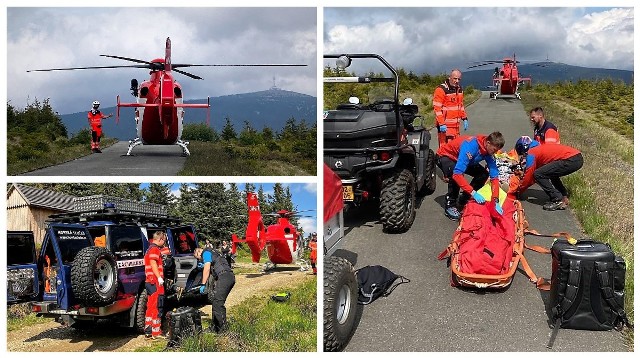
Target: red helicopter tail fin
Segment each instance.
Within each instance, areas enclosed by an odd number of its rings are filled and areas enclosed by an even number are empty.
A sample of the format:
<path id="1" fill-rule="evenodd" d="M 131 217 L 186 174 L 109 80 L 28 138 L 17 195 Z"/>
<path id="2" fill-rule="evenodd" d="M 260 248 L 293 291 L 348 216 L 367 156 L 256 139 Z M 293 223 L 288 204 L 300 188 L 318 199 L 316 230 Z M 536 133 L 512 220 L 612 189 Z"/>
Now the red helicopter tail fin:
<path id="1" fill-rule="evenodd" d="M 262 250 L 264 249 L 266 242 L 266 232 L 259 206 L 259 202 L 256 194 L 251 192 L 247 193 L 248 218 L 249 218 L 245 236 L 245 240 L 252 253 L 252 262 L 259 262 Z"/>
<path id="2" fill-rule="evenodd" d="M 167 37 L 166 41 L 165 60 L 165 71 L 170 71 L 172 70 L 171 65 L 171 42 L 169 37 Z"/>
<path id="3" fill-rule="evenodd" d="M 237 235 L 236 234 L 232 234 L 232 241 L 231 254 L 236 254 L 237 248 L 237 244 L 245 241 L 243 240 L 238 239 Z"/>

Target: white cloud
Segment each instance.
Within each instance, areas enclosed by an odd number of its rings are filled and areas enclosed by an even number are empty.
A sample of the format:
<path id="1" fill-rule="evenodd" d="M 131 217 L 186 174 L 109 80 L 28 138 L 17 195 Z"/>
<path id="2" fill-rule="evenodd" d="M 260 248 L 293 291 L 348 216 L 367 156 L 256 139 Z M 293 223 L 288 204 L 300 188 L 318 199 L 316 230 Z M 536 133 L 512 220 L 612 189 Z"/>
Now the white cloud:
<path id="1" fill-rule="evenodd" d="M 25 105 L 28 98 L 42 100 L 50 97 L 53 107 L 62 114 L 86 110 L 94 99 L 99 99 L 104 107 L 114 105 L 117 94 L 123 99 L 130 99 L 129 80 L 134 77 L 140 81 L 148 78 L 148 70 L 127 68 L 26 73 L 31 69 L 95 66 L 128 65 L 132 63 L 118 59 L 99 57 L 104 54 L 134 58 L 146 61 L 164 56 L 165 39 L 171 37 L 173 63 L 217 64 L 290 63 L 307 64 L 307 67 L 194 67 L 186 70 L 205 79 L 200 82 L 175 73 L 182 86 L 187 99 L 192 99 L 263 90 L 270 88 L 274 75 L 281 88 L 316 96 L 316 76 L 316 8 L 129 8 L 11 8 L 7 9 L 7 64 L 8 98 L 17 108 Z"/>
<path id="2" fill-rule="evenodd" d="M 299 225 L 303 230 L 305 234 L 305 237 L 309 235 L 309 234 L 313 232 L 317 232 L 317 227 L 316 220 L 313 218 L 299 218 L 298 221 Z"/>
<path id="3" fill-rule="evenodd" d="M 456 67 L 465 68 L 475 61 L 498 60 L 516 53 L 519 59 L 541 61 L 548 57 L 552 61 L 581 66 L 633 70 L 633 30 L 634 8 L 603 9 L 542 7 L 516 7 L 400 8 L 325 8 L 324 25 L 324 53 L 376 53 L 381 55 L 393 65 L 419 73 L 444 74 Z"/>
<path id="4" fill-rule="evenodd" d="M 305 184 L 304 185 L 304 190 L 305 190 L 310 193 L 315 194 L 317 194 L 317 184 L 315 183 L 307 183 Z"/>

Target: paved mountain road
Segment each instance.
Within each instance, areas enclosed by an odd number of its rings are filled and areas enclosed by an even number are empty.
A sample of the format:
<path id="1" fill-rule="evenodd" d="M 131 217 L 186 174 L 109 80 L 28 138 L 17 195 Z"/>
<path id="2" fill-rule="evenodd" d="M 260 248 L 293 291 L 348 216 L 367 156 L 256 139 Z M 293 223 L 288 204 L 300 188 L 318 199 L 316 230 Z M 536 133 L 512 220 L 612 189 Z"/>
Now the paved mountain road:
<path id="1" fill-rule="evenodd" d="M 425 197 L 419 205 L 415 222 L 409 232 L 394 235 L 382 233 L 376 205 L 368 205 L 347 213 L 344 221 L 348 231 L 339 254 L 351 260 L 356 268 L 378 264 L 410 279 L 411 283 L 399 285 L 392 294 L 367 306 L 359 306 L 362 311 L 358 327 L 345 351 L 515 351 L 524 352 L 547 351 L 546 344 L 551 333 L 545 308 L 550 293 L 537 290 L 522 271 L 517 272 L 511 286 L 502 292 L 481 292 L 451 287 L 449 282 L 450 271 L 445 262 L 437 260 L 437 256 L 450 242 L 458 223 L 446 218 L 442 213 L 447 185 L 439 179 L 434 195 Z M 482 133 L 486 134 L 499 129 L 506 138 L 505 149 L 511 149 L 519 136 L 533 133 L 521 101 L 508 99 L 491 100 L 485 91 L 479 100 L 467 108 L 470 134 Z M 581 230 L 570 210 L 552 212 L 542 211 L 542 204 L 548 199 L 537 185 L 526 191 L 523 204 L 530 227 L 548 233 L 567 231 L 580 239 Z M 560 330 L 553 351 L 627 351 L 621 334 L 615 331 L 603 332 Z M 551 256 L 526 250 L 526 256 L 536 275 L 549 278 L 551 274 Z M 528 238 L 528 243 L 550 246 L 551 238 Z M 437 142 L 434 137 L 430 147 L 436 148 Z"/>
<path id="2" fill-rule="evenodd" d="M 28 176 L 146 176 L 174 176 L 183 168 L 187 158 L 182 156 L 182 148 L 176 145 L 140 145 L 133 149 L 131 156 L 125 156 L 128 148 L 128 142 L 122 141 L 103 149 L 103 153 L 96 153 L 57 165 L 22 174 Z"/>

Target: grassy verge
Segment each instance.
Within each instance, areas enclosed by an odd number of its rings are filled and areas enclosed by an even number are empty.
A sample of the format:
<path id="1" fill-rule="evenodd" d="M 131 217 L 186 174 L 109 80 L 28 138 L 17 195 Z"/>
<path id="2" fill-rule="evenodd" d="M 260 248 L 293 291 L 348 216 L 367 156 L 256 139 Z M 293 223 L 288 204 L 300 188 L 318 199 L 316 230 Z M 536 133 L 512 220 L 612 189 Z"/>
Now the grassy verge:
<path id="1" fill-rule="evenodd" d="M 243 147 L 228 145 L 223 142 L 213 143 L 192 141 L 189 147 L 191 154 L 188 158 L 183 169 L 177 174 L 189 176 L 195 175 L 218 176 L 302 176 L 315 175 L 316 167 L 315 160 L 306 159 L 296 154 L 290 154 L 273 151 L 262 152 L 253 147 Z"/>
<path id="2" fill-rule="evenodd" d="M 51 145 L 50 150 L 40 155 L 21 160 L 8 160 L 7 165 L 7 175 L 17 175 L 38 169 L 63 163 L 75 159 L 91 154 L 90 144 L 88 141 L 86 144 L 60 147 L 56 145 Z M 117 139 L 107 138 L 101 141 L 101 147 L 105 148 L 117 142 Z M 8 144 L 8 157 L 11 157 L 12 145 Z"/>
<path id="3" fill-rule="evenodd" d="M 634 313 L 634 240 L 633 195 L 634 191 L 633 180 L 633 141 L 620 134 L 599 124 L 599 120 L 587 111 L 581 110 L 566 102 L 554 100 L 545 100 L 530 93 L 523 93 L 523 104 L 526 109 L 543 105 L 545 112 L 545 117 L 552 121 L 559 129 L 562 143 L 578 148 L 583 154 L 585 161 L 582 169 L 562 180 L 571 192 L 570 202 L 572 210 L 581 224 L 585 235 L 598 241 L 609 243 L 616 254 L 624 257 L 627 264 L 627 270 L 625 286 L 625 307 L 629 318 L 633 323 Z M 633 330 L 625 330 L 624 338 L 628 346 L 633 350 Z"/>
<path id="4" fill-rule="evenodd" d="M 228 310 L 229 322 L 229 329 L 226 333 L 219 335 L 204 332 L 201 336 L 186 339 L 179 351 L 195 352 L 315 352 L 317 347 L 316 310 L 316 283 L 315 276 L 310 276 L 296 288 L 275 288 L 267 292 L 258 294 L 233 307 Z M 291 292 L 290 300 L 283 302 L 276 302 L 270 299 L 271 295 L 282 291 Z M 160 351 L 164 349 L 166 342 L 162 342 L 143 348 L 139 351 Z M 203 322 L 203 327 L 207 327 L 210 322 Z"/>
<path id="5" fill-rule="evenodd" d="M 50 318 L 38 317 L 34 314 L 30 312 L 29 304 L 26 303 L 22 304 L 18 304 L 7 307 L 7 332 L 21 329 L 25 327 L 43 323 L 51 322 L 53 320 Z"/>

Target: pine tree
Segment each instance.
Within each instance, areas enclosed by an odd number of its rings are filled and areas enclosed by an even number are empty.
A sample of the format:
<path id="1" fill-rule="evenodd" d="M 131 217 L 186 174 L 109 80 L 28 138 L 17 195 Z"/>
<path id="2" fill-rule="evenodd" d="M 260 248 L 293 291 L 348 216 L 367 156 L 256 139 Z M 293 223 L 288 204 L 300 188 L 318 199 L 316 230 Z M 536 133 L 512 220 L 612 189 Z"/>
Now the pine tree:
<path id="1" fill-rule="evenodd" d="M 164 205 L 168 207 L 172 205 L 174 200 L 171 190 L 172 184 L 170 183 L 166 184 L 158 183 L 150 183 L 148 188 L 144 192 L 144 200 L 147 202 L 159 204 Z"/>
<path id="2" fill-rule="evenodd" d="M 227 141 L 235 140 L 237 138 L 237 134 L 229 117 L 226 117 L 226 122 L 221 134 L 221 136 L 222 140 Z"/>

